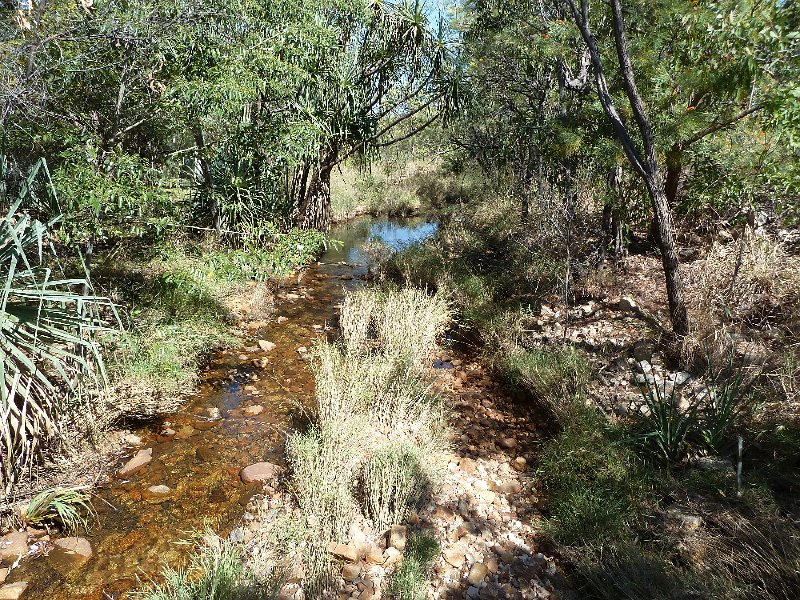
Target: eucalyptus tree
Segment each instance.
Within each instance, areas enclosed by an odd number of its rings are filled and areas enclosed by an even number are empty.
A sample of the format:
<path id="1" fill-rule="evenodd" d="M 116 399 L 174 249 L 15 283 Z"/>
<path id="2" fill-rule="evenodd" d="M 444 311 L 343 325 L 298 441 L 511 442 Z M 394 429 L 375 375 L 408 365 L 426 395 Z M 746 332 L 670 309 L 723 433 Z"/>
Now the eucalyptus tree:
<path id="1" fill-rule="evenodd" d="M 452 76 L 446 32 L 441 24 L 434 33 L 420 0 L 402 1 L 396 4 L 382 0 L 331 1 L 313 4 L 313 19 L 324 24 L 321 34 L 323 41 L 301 66 L 308 75 L 301 83 L 297 109 L 302 121 L 310 127 L 317 141 L 302 157 L 291 179 L 289 194 L 296 208 L 296 223 L 307 228 L 327 229 L 330 221 L 330 175 L 335 166 L 356 153 L 365 154 L 407 138 L 436 121 L 458 99 L 458 79 Z"/>

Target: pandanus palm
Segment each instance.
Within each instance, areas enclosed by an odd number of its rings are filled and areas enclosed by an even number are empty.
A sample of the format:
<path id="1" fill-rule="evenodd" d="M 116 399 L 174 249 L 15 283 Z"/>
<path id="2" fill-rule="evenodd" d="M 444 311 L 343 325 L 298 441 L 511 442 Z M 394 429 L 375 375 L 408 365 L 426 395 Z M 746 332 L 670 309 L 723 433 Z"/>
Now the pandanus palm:
<path id="1" fill-rule="evenodd" d="M 67 400 L 82 397 L 88 381 L 105 383 L 105 374 L 96 333 L 107 329 L 103 324 L 101 313 L 105 310 L 114 314 L 112 303 L 82 292 L 88 287 L 86 280 L 57 278 L 43 263 L 44 250 L 48 245 L 48 232 L 57 219 L 44 224 L 20 209 L 37 169 L 37 165 L 16 200 L 10 204 L 0 222 L 0 363 L 0 481 L 7 494 L 21 472 L 30 467 L 39 454 L 44 443 L 61 433 L 64 407 Z"/>

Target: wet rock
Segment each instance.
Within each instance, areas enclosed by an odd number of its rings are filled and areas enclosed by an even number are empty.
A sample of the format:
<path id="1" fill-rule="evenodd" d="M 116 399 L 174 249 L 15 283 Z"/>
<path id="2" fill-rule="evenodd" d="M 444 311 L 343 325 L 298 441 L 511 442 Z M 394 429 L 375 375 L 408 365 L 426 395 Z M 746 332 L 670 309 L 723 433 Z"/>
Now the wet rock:
<path id="1" fill-rule="evenodd" d="M 92 556 L 93 552 L 90 543 L 86 538 L 80 537 L 66 537 L 55 540 L 54 546 L 69 555 L 74 555 L 88 560 Z"/>
<path id="2" fill-rule="evenodd" d="M 278 476 L 281 470 L 280 466 L 267 462 L 260 462 L 248 466 L 242 469 L 240 473 L 241 480 L 245 483 L 250 483 L 270 480 Z"/>
<path id="3" fill-rule="evenodd" d="M 283 316 L 278 316 L 276 320 L 278 324 L 282 324 L 287 322 L 289 320 L 287 317 Z"/>
<path id="4" fill-rule="evenodd" d="M 19 557 L 28 555 L 28 534 L 25 532 L 19 532 L 15 531 L 5 535 L 0 540 L 0 563 L 9 564 L 13 564 Z"/>
<path id="5" fill-rule="evenodd" d="M 0 586 L 0 600 L 18 600 L 28 587 L 28 582 L 24 581 L 12 583 Z"/>
<path id="6" fill-rule="evenodd" d="M 470 570 L 467 578 L 469 583 L 474 586 L 479 587 L 483 582 L 489 571 L 488 567 L 482 563 L 475 563 Z"/>
<path id="7" fill-rule="evenodd" d="M 392 525 L 389 531 L 388 540 L 388 545 L 401 551 L 405 549 L 407 537 L 407 527 L 400 525 Z"/>
<path id="8" fill-rule="evenodd" d="M 160 485 L 154 485 L 147 488 L 143 495 L 144 499 L 152 503 L 159 503 L 168 499 L 172 490 L 167 486 L 162 484 Z"/>
<path id="9" fill-rule="evenodd" d="M 258 415 L 262 413 L 264 409 L 264 407 L 260 405 L 251 405 L 243 409 L 243 414 L 247 416 L 254 416 Z"/>
<path id="10" fill-rule="evenodd" d="M 182 440 L 187 439 L 193 435 L 195 430 L 191 425 L 185 425 L 179 429 L 176 433 L 174 437 L 175 439 Z"/>
<path id="11" fill-rule="evenodd" d="M 262 351 L 267 352 L 269 352 L 273 350 L 277 347 L 276 344 L 266 340 L 258 340 L 258 344 Z"/>
<path id="12" fill-rule="evenodd" d="M 126 477 L 138 471 L 152 460 L 153 450 L 151 447 L 140 451 L 129 460 L 116 474 L 120 477 Z"/>

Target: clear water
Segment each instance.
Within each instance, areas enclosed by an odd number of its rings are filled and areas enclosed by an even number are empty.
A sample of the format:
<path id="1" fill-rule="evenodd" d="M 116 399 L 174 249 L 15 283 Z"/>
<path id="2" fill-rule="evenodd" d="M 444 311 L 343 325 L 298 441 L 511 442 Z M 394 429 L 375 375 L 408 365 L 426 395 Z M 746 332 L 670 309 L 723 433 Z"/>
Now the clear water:
<path id="1" fill-rule="evenodd" d="M 10 574 L 8 581 L 28 581 L 30 586 L 22 600 L 118 600 L 130 596 L 129 591 L 158 576 L 164 565 L 181 566 L 191 546 L 181 543 L 194 532 L 209 526 L 223 534 L 235 527 L 258 486 L 244 486 L 238 476 L 241 467 L 263 460 L 281 463 L 286 435 L 294 426 L 303 409 L 313 403 L 314 385 L 312 376 L 296 348 L 311 345 L 321 334 L 318 326 L 330 323 L 345 291 L 361 285 L 359 278 L 367 273 L 366 245 L 377 240 L 396 250 L 418 243 L 435 232 L 436 224 L 420 219 L 407 220 L 362 218 L 334 229 L 330 236 L 340 241 L 296 282 L 282 289 L 283 299 L 276 302 L 276 314 L 289 318 L 283 325 L 276 322 L 253 334 L 254 338 L 274 341 L 276 349 L 265 354 L 248 342 L 247 348 L 215 353 L 204 370 L 198 391 L 182 410 L 137 430 L 145 448 L 153 448 L 153 461 L 125 480 L 110 479 L 99 486 L 95 503 L 99 520 L 87 535 L 95 554 L 86 564 L 74 564 L 55 554 L 29 559 Z M 148 497 L 147 487 L 166 484 L 173 490 L 166 500 Z M 172 429 L 189 433 L 182 439 L 163 439 L 158 435 L 167 422 Z M 263 413 L 248 417 L 243 410 L 250 405 L 263 405 Z M 110 467 L 113 473 L 128 459 L 127 454 Z M 256 366 L 253 361 L 266 358 L 270 361 L 265 367 Z M 210 420 L 209 413 L 219 411 L 222 419 Z"/>

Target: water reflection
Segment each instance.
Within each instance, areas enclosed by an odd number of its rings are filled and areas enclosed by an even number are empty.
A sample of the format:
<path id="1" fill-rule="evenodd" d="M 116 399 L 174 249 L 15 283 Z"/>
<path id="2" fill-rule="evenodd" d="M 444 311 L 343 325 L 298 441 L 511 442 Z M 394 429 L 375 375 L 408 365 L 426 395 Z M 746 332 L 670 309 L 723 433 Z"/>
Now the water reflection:
<path id="1" fill-rule="evenodd" d="M 355 265 L 362 266 L 368 264 L 368 257 L 364 250 L 364 245 L 371 242 L 377 242 L 386 246 L 395 251 L 399 251 L 419 243 L 432 236 L 437 231 L 438 223 L 422 218 L 373 219 L 360 219 L 334 228 L 331 232 L 331 238 L 342 243 L 340 247 L 333 247 L 322 257 L 322 262 L 338 262 L 343 261 Z"/>

